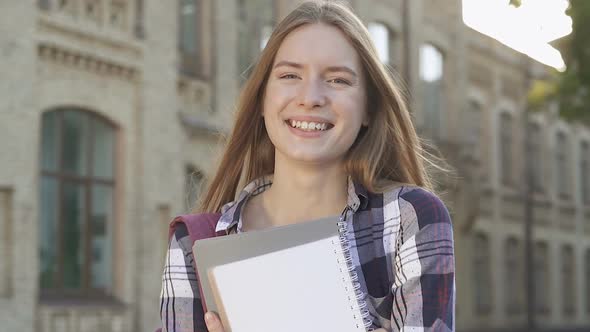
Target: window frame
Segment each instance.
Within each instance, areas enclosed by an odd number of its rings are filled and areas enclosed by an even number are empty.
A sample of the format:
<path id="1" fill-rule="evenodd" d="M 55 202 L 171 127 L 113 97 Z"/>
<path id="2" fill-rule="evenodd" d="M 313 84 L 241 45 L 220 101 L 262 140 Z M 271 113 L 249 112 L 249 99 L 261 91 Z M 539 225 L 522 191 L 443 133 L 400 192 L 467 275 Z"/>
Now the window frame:
<path id="1" fill-rule="evenodd" d="M 571 182 L 569 177 L 568 166 L 570 156 L 569 155 L 569 139 L 567 134 L 562 130 L 557 130 L 555 138 L 555 162 L 556 178 L 555 176 L 557 194 L 560 199 L 565 200 L 571 198 Z"/>
<path id="2" fill-rule="evenodd" d="M 567 317 L 571 317 L 575 316 L 576 310 L 576 272 L 575 251 L 573 246 L 569 244 L 566 244 L 561 247 L 561 260 L 562 264 L 561 268 L 562 284 L 562 313 Z"/>
<path id="3" fill-rule="evenodd" d="M 445 97 L 446 85 L 445 83 L 447 74 L 446 61 L 445 53 L 442 48 L 436 45 L 436 43 L 429 41 L 424 41 L 420 46 L 418 51 L 419 53 L 419 79 L 421 86 L 422 97 L 423 101 L 422 105 L 423 115 L 423 127 L 433 138 L 438 139 L 443 135 L 444 122 L 444 114 L 446 110 L 446 95 Z M 424 70 L 425 56 L 428 56 L 424 53 L 428 47 L 437 52 L 435 56 L 440 57 L 440 77 L 434 80 L 427 80 L 427 74 Z M 436 109 L 429 110 L 426 103 L 427 99 L 426 86 L 436 87 L 437 96 L 433 96 L 437 101 Z"/>
<path id="4" fill-rule="evenodd" d="M 501 111 L 499 118 L 499 127 L 500 131 L 499 140 L 500 178 L 501 183 L 506 186 L 512 186 L 514 183 L 513 145 L 514 141 L 514 134 L 513 130 L 514 126 L 512 114 L 508 111 Z"/>
<path id="5" fill-rule="evenodd" d="M 520 240 L 514 236 L 510 236 L 505 241 L 505 264 L 504 268 L 505 274 L 505 283 L 510 286 L 505 288 L 505 304 L 506 312 L 510 315 L 516 315 L 522 313 L 524 309 L 524 275 L 523 264 L 522 245 Z"/>
<path id="6" fill-rule="evenodd" d="M 539 284 L 539 278 L 534 278 L 535 286 L 535 292 L 536 296 L 535 311 L 540 314 L 548 314 L 550 311 L 550 297 L 546 292 L 550 290 L 551 280 L 550 271 L 549 248 L 548 243 L 544 241 L 535 242 L 535 254 L 534 271 L 536 276 L 538 277 L 540 270 L 544 276 L 543 284 Z M 546 291 L 542 292 L 539 292 L 541 289 Z"/>
<path id="7" fill-rule="evenodd" d="M 590 314 L 590 278 L 586 278 L 585 291 L 586 309 L 586 313 Z M 586 248 L 585 251 L 584 255 L 585 273 L 586 276 L 590 276 L 590 248 Z"/>
<path id="8" fill-rule="evenodd" d="M 473 258 L 473 265 L 474 271 L 473 275 L 475 279 L 474 302 L 475 310 L 477 314 L 482 315 L 488 314 L 491 312 L 493 305 L 492 279 L 491 272 L 491 258 L 490 241 L 489 236 L 483 233 L 476 233 L 473 239 L 475 252 Z M 480 276 L 477 272 L 481 272 L 485 275 Z M 479 271 L 480 267 L 483 271 Z"/>
<path id="9" fill-rule="evenodd" d="M 177 48 L 179 60 L 179 67 L 178 69 L 180 73 L 189 77 L 206 80 L 210 78 L 211 74 L 211 56 L 212 48 L 210 44 L 210 40 L 207 34 L 211 32 L 206 28 L 212 23 L 211 19 L 212 3 L 210 0 L 191 0 L 195 7 L 193 15 L 194 25 L 195 31 L 193 31 L 193 36 L 196 49 L 194 54 L 190 53 L 185 49 L 183 41 L 183 23 L 184 21 L 182 12 L 185 0 L 178 0 L 177 3 L 178 8 L 177 13 L 178 22 L 177 41 Z"/>
<path id="10" fill-rule="evenodd" d="M 371 31 L 373 27 L 383 28 L 386 34 L 386 38 L 385 41 L 387 45 L 386 51 L 387 53 L 385 59 L 380 59 L 384 65 L 392 67 L 396 67 L 396 64 L 399 65 L 394 59 L 395 47 L 396 36 L 395 32 L 391 29 L 389 25 L 381 21 L 377 20 L 376 21 L 372 21 L 367 24 L 367 28 L 370 33 L 373 43 L 376 47 L 378 46 L 377 41 Z M 377 49 L 378 53 L 379 56 L 379 49 Z"/>
<path id="11" fill-rule="evenodd" d="M 542 166 L 543 146 L 542 142 L 543 138 L 543 134 L 541 125 L 536 122 L 532 121 L 528 123 L 529 128 L 528 132 L 529 134 L 530 144 L 529 148 L 530 150 L 532 173 L 531 175 L 532 179 L 532 191 L 539 193 L 544 193 L 545 189 L 543 185 L 543 170 Z"/>
<path id="12" fill-rule="evenodd" d="M 590 142 L 587 140 L 582 140 L 579 146 L 580 150 L 579 167 L 579 173 L 581 186 L 580 191 L 580 199 L 583 205 L 590 205 Z"/>
<path id="13" fill-rule="evenodd" d="M 111 284 L 104 288 L 95 288 L 91 286 L 92 265 L 92 240 L 95 235 L 92 232 L 93 190 L 97 185 L 109 187 L 112 193 L 111 212 L 112 218 L 106 226 L 113 228 L 112 241 L 116 239 L 115 235 L 117 190 L 116 181 L 117 127 L 109 120 L 97 114 L 77 108 L 64 107 L 48 111 L 42 115 L 41 124 L 42 131 L 44 123 L 43 117 L 49 113 L 53 113 L 57 118 L 56 131 L 57 135 L 56 144 L 57 161 L 56 170 L 45 170 L 42 161 L 40 157 L 39 168 L 40 178 L 50 178 L 56 181 L 57 189 L 56 226 L 55 241 L 53 249 L 56 257 L 55 278 L 52 287 L 44 287 L 41 283 L 41 269 L 39 269 L 39 283 L 40 297 L 44 300 L 80 299 L 85 300 L 92 299 L 96 300 L 111 299 L 114 286 L 115 263 L 113 259 L 114 255 L 112 250 L 110 262 Z M 80 288 L 64 288 L 64 248 L 63 241 L 66 222 L 64 218 L 65 207 L 64 188 L 66 184 L 73 184 L 80 185 L 83 189 L 83 197 L 84 209 L 81 224 L 83 228 L 80 233 L 82 237 L 81 243 L 83 252 L 82 268 L 80 274 Z M 65 170 L 64 161 L 64 119 L 66 111 L 81 114 L 86 122 L 88 139 L 86 148 L 81 149 L 87 168 L 84 175 L 74 174 Z M 112 130 L 112 173 L 111 178 L 94 176 L 94 149 L 96 141 L 96 124 L 100 122 Z M 40 149 L 41 155 L 44 150 Z"/>

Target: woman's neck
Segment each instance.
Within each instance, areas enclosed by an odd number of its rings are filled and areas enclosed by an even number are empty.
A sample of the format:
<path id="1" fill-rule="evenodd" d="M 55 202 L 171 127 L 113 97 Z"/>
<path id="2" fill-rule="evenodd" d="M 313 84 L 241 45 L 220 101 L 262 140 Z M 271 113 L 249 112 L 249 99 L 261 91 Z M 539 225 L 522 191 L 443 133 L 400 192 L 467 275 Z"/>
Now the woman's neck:
<path id="1" fill-rule="evenodd" d="M 330 216 L 339 215 L 347 204 L 347 183 L 348 177 L 340 163 L 333 166 L 311 167 L 294 167 L 298 165 L 276 162 L 272 186 L 259 196 L 257 202 L 253 202 L 252 206 L 247 215 L 248 218 L 255 218 L 259 220 L 249 220 L 248 224 L 254 228 L 263 228 L 291 224 Z"/>

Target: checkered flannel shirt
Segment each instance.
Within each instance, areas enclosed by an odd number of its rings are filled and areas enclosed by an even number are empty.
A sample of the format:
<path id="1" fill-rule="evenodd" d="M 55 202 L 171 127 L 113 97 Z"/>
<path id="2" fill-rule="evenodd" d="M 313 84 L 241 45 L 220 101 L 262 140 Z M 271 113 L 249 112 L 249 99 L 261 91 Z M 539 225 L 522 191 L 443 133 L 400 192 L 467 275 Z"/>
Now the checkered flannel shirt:
<path id="1" fill-rule="evenodd" d="M 431 192 L 415 186 L 400 186 L 381 194 L 370 193 L 362 186 L 348 179 L 348 204 L 345 210 L 352 257 L 372 320 L 372 328 L 382 327 L 389 331 L 455 331 L 455 268 L 452 224 L 447 209 L 441 200 Z M 192 244 L 185 227 L 178 227 L 170 241 L 162 281 L 160 310 L 163 332 L 183 332 L 206 331 L 197 280 L 193 264 Z M 236 201 L 224 205 L 221 217 L 217 225 L 217 231 L 240 232 L 243 208 L 248 199 L 266 190 L 272 183 L 272 175 L 255 180 L 246 186 Z"/>

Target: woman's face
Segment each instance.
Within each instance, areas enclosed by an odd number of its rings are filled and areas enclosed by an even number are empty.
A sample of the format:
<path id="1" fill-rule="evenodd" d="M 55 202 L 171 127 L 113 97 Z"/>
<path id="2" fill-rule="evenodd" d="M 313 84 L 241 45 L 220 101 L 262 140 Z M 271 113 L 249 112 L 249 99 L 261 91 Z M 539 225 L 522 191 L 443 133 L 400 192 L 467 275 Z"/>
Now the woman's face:
<path id="1" fill-rule="evenodd" d="M 313 163 L 340 162 L 355 140 L 362 125 L 368 123 L 366 105 L 365 79 L 358 54 L 339 29 L 325 24 L 307 24 L 293 31 L 284 39 L 276 55 L 265 92 L 263 114 L 267 132 L 276 149 L 276 153 L 289 160 Z"/>

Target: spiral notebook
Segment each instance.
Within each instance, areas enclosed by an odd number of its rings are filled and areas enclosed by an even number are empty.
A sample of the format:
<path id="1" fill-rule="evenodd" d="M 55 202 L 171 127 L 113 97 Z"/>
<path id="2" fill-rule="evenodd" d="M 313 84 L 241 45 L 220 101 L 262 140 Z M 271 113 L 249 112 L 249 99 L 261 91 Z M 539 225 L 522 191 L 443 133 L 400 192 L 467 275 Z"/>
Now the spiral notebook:
<path id="1" fill-rule="evenodd" d="M 196 241 L 193 248 L 197 271 L 201 286 L 201 295 L 205 298 L 206 310 L 218 312 L 227 332 L 271 332 L 331 331 L 350 332 L 365 331 L 370 324 L 369 316 L 352 262 L 345 224 L 337 217 L 262 230 Z"/>

